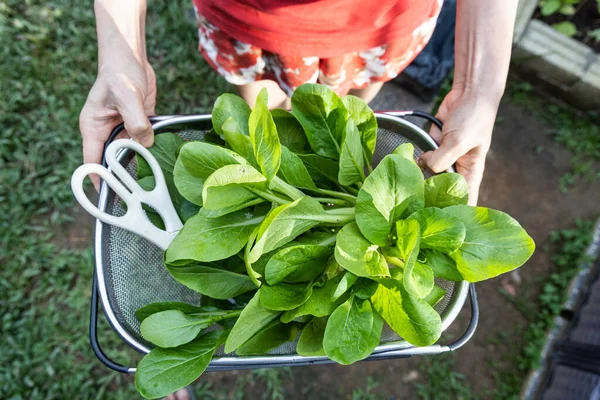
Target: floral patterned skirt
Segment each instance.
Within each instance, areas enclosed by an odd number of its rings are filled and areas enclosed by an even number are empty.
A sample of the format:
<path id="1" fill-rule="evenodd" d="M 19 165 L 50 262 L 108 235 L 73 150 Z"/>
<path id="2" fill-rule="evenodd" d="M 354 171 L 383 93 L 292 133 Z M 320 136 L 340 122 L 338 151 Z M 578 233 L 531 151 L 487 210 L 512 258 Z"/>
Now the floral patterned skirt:
<path id="1" fill-rule="evenodd" d="M 330 87 L 342 97 L 352 89 L 364 88 L 375 82 L 386 82 L 397 76 L 420 52 L 428 42 L 436 25 L 437 18 L 443 1 L 438 0 L 438 6 L 434 15 L 412 32 L 412 36 L 404 40 L 332 58 L 306 57 L 282 55 L 269 52 L 250 44 L 241 42 L 231 37 L 197 13 L 199 32 L 199 50 L 208 63 L 231 84 L 242 85 L 265 79 L 275 80 L 289 96 L 296 87 L 304 83 L 320 83 Z"/>

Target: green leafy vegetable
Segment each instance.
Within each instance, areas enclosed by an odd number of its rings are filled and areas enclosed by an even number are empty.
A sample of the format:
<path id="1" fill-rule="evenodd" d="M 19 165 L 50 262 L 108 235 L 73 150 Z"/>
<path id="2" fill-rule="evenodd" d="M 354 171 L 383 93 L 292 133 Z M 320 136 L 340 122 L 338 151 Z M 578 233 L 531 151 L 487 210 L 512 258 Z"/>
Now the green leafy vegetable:
<path id="1" fill-rule="evenodd" d="M 379 286 L 375 294 L 371 300 L 375 309 L 385 320 L 392 329 L 404 339 L 413 344 L 420 346 L 426 346 L 435 343 L 441 334 L 441 319 L 439 315 L 425 300 L 419 299 L 411 295 L 404 289 L 404 285 L 396 280 L 386 279 Z"/>
<path id="2" fill-rule="evenodd" d="M 368 357 L 379 343 L 383 325 L 383 321 L 377 312 L 373 311 L 371 304 L 369 300 L 362 300 L 353 296 L 344 303 L 339 306 L 328 319 L 323 341 L 323 347 L 327 356 L 333 360 L 343 365 L 347 365 Z"/>
<path id="3" fill-rule="evenodd" d="M 248 120 L 249 131 L 255 158 L 260 168 L 263 175 L 270 181 L 275 177 L 279 169 L 281 158 L 281 147 L 275 124 L 267 106 L 268 101 L 266 88 L 263 88 L 259 94 L 254 108 L 251 113 Z"/>
<path id="4" fill-rule="evenodd" d="M 197 215 L 189 219 L 170 245 L 165 254 L 165 262 L 169 265 L 177 265 L 184 264 L 190 261 L 213 261 L 227 258 L 239 252 L 247 242 L 254 228 L 262 222 L 264 217 L 260 215 L 256 216 L 248 210 L 242 210 L 223 216 L 215 218 L 210 218 L 204 215 L 203 209 Z"/>
<path id="5" fill-rule="evenodd" d="M 371 164 L 375 148 L 377 136 L 377 120 L 374 113 L 362 99 L 351 95 L 346 95 L 342 100 L 349 114 L 350 119 L 354 121 L 360 133 L 361 142 L 366 163 Z"/>
<path id="6" fill-rule="evenodd" d="M 242 311 L 221 312 L 223 311 L 198 313 L 187 315 L 180 311 L 176 310 L 168 310 L 153 314 L 147 318 L 143 320 L 140 329 L 142 336 L 147 340 L 160 347 L 165 348 L 176 347 L 190 342 L 195 339 L 202 330 L 223 319 L 237 317 Z"/>
<path id="7" fill-rule="evenodd" d="M 261 305 L 259 299 L 259 292 L 257 292 L 244 309 L 241 314 L 228 337 L 224 349 L 226 353 L 231 353 L 244 344 L 265 327 L 272 321 L 276 319 L 281 313 L 277 311 L 269 310 Z"/>
<path id="8" fill-rule="evenodd" d="M 425 207 L 434 207 L 443 208 L 454 205 L 468 204 L 468 187 L 466 181 L 461 175 L 454 173 L 445 173 L 433 176 L 425 180 L 424 189 Z"/>
<path id="9" fill-rule="evenodd" d="M 323 348 L 323 340 L 327 323 L 326 318 L 313 318 L 304 328 L 296 346 L 297 353 L 302 356 L 325 356 L 325 352 Z"/>
<path id="10" fill-rule="evenodd" d="M 222 127 L 230 118 L 235 124 L 237 126 L 236 130 L 246 136 L 249 136 L 248 122 L 251 112 L 251 110 L 247 103 L 240 97 L 232 94 L 223 94 L 217 98 L 212 111 L 212 121 L 214 130 L 220 135 L 224 134 Z"/>
<path id="11" fill-rule="evenodd" d="M 306 136 L 302 127 L 294 115 L 287 111 L 282 109 L 273 109 L 271 112 L 277 131 L 281 145 L 286 147 L 291 151 L 295 153 L 307 153 L 311 150 Z"/>
<path id="12" fill-rule="evenodd" d="M 350 223 L 342 228 L 337 236 L 335 251 L 335 259 L 343 268 L 357 276 L 370 277 L 382 277 L 389 276 L 389 271 L 387 263 L 385 259 L 379 251 L 378 246 L 371 243 L 362 235 L 356 223 Z"/>
<path id="13" fill-rule="evenodd" d="M 410 215 L 409 219 L 413 219 L 418 221 L 421 233 L 420 246 L 423 249 L 435 249 L 447 253 L 451 253 L 458 249 L 463 243 L 465 236 L 465 227 L 461 220 L 441 209 L 432 207 L 419 210 Z"/>
<path id="14" fill-rule="evenodd" d="M 142 359 L 138 364 L 135 376 L 135 387 L 145 398 L 157 398 L 166 396 L 193 382 L 204 372 L 211 360 L 215 350 L 220 345 L 221 332 L 213 330 L 190 343 L 174 348 L 167 349 L 155 348 Z"/>
<path id="15" fill-rule="evenodd" d="M 268 325 L 248 341 L 236 350 L 236 354 L 241 356 L 252 355 L 261 355 L 266 353 L 287 342 L 293 341 L 297 335 L 297 328 L 295 324 L 284 324 L 279 321 L 275 320 Z"/>
<path id="16" fill-rule="evenodd" d="M 309 143 L 313 151 L 318 155 L 338 160 L 340 156 L 340 148 L 346 125 L 347 117 L 347 111 L 343 103 L 336 93 L 328 87 L 316 84 L 304 84 L 297 88 L 294 92 L 291 99 L 292 105 L 292 112 L 304 129 Z"/>
<path id="17" fill-rule="evenodd" d="M 519 267 L 527 261 L 533 253 L 535 245 L 532 239 L 520 225 L 512 218 L 508 214 L 498 211 L 482 207 L 473 207 L 461 205 L 446 208 L 445 210 L 461 220 L 466 228 L 466 235 L 463 245 L 455 252 L 450 255 L 457 262 L 457 267 L 463 277 L 470 282 L 476 282 L 494 277 L 513 270 Z"/>
<path id="18" fill-rule="evenodd" d="M 255 289 L 256 287 L 247 275 L 237 273 L 218 268 L 211 267 L 199 264 L 187 264 L 182 266 L 167 266 L 170 273 L 176 280 L 189 288 L 202 294 L 215 299 L 228 299 Z"/>
<path id="19" fill-rule="evenodd" d="M 281 250 L 271 257 L 266 266 L 265 273 L 265 278 L 269 285 L 274 285 L 282 281 L 292 283 L 312 281 L 324 271 L 327 260 L 332 253 L 331 249 L 325 246 L 315 245 L 299 245 L 285 248 Z"/>
<path id="20" fill-rule="evenodd" d="M 159 135 L 150 150 L 163 170 L 172 201 L 184 224 L 164 254 L 165 265 L 172 278 L 198 294 L 193 303 L 165 302 L 146 305 L 136 312 L 143 338 L 157 345 L 141 362 L 136 373 L 136 388 L 146 397 L 162 397 L 192 382 L 206 369 L 216 349 L 225 343 L 225 352 L 243 356 L 261 356 L 300 337 L 295 349 L 301 356 L 325 356 L 343 365 L 367 358 L 380 343 L 384 319 L 397 334 L 414 346 L 428 346 L 439 340 L 443 320 L 433 307 L 445 298 L 448 281 L 481 281 L 512 270 L 524 264 L 534 251 L 534 242 L 514 219 L 502 212 L 468 205 L 468 188 L 463 176 L 449 172 L 426 179 L 414 160 L 415 148 L 410 142 L 399 146 L 373 169 L 372 160 L 377 138 L 377 117 L 362 100 L 348 95 L 341 100 L 331 89 L 316 84 L 301 85 L 292 96 L 292 114 L 283 110 L 268 111 L 266 90 L 260 93 L 253 111 L 237 96 L 226 94 L 217 99 L 213 111 L 213 130 L 204 135 L 203 141 L 186 142 L 175 134 Z M 154 178 L 146 162 L 140 157 L 137 170 L 139 185 L 147 191 L 154 187 Z M 144 205 L 145 214 L 157 227 L 165 228 L 158 211 Z"/>
<path id="21" fill-rule="evenodd" d="M 285 283 L 280 283 L 280 284 L 272 286 L 263 285 L 259 291 L 261 305 L 267 309 L 279 311 L 285 311 L 293 309 L 300 306 L 307 301 L 312 294 L 313 288 L 312 284 L 308 283 L 291 284 Z"/>
<path id="22" fill-rule="evenodd" d="M 341 185 L 349 186 L 356 183 L 363 182 L 365 178 L 365 162 L 363 154 L 363 149 L 361 145 L 361 141 L 358 129 L 352 120 L 348 120 L 341 148 L 340 165 L 338 180 Z"/>
<path id="23" fill-rule="evenodd" d="M 398 155 L 387 155 L 378 166 L 366 179 L 358 194 L 356 206 L 356 221 L 361 232 L 370 242 L 380 246 L 387 246 L 392 225 L 405 213 L 409 214 L 423 207 L 424 203 L 423 196 L 423 176 L 416 164 Z"/>

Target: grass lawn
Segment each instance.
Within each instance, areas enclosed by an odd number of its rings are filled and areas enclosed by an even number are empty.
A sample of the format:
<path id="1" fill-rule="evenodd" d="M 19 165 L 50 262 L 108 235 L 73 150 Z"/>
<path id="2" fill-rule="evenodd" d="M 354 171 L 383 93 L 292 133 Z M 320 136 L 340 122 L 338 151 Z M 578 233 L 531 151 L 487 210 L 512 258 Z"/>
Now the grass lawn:
<path id="1" fill-rule="evenodd" d="M 91 249 L 69 250 L 60 245 L 62 233 L 72 218 L 73 200 L 68 183 L 72 172 L 82 161 L 77 118 L 96 75 L 96 37 L 92 2 L 87 7 L 65 0 L 38 2 L 11 1 L 0 3 L 0 65 L 0 220 L 0 307 L 2 311 L 0 333 L 0 397 L 4 399 L 135 398 L 131 379 L 109 371 L 97 361 L 88 344 L 88 317 L 92 268 Z M 191 0 L 153 3 L 148 14 L 147 45 L 150 59 L 157 73 L 158 86 L 157 113 L 166 114 L 207 112 L 217 95 L 226 89 L 225 83 L 202 60 L 197 51 L 197 37 Z M 103 345 L 118 361 L 127 362 L 132 352 L 121 349 L 115 336 L 104 323 Z"/>
<path id="2" fill-rule="evenodd" d="M 69 184 L 71 173 L 82 161 L 77 117 L 96 75 L 95 25 L 92 5 L 63 0 L 40 2 L 8 0 L 0 3 L 0 105 L 0 297 L 0 399 L 138 398 L 131 378 L 109 371 L 94 356 L 88 343 L 88 325 L 92 264 L 92 249 L 72 246 L 66 233 L 72 228 L 74 204 Z M 151 3 L 148 14 L 147 45 L 150 60 L 157 74 L 158 91 L 157 114 L 208 113 L 215 97 L 231 88 L 207 66 L 197 52 L 195 21 L 190 0 Z M 548 122 L 557 125 L 556 140 L 574 151 L 573 172 L 560 183 L 566 188 L 579 179 L 596 179 L 594 165 L 600 158 L 598 128 L 560 107 L 560 112 L 550 113 Z M 256 384 L 263 385 L 265 395 L 272 399 L 286 398 L 283 382 L 294 376 L 290 369 L 239 373 L 230 388 L 217 387 L 208 380 L 196 385 L 199 399 L 244 399 L 244 387 Z M 420 373 L 427 378 L 447 374 L 453 383 L 449 386 L 469 399 L 472 392 L 461 375 L 453 373 L 452 359 L 424 362 Z M 139 356 L 122 344 L 107 324 L 103 322 L 99 336 L 104 349 L 118 362 L 135 363 Z M 375 392 L 385 392 L 385 387 L 369 379 L 366 386 L 352 390 L 351 399 L 390 398 Z M 537 354 L 531 346 L 519 352 L 514 361 L 528 366 Z M 442 388 L 420 385 L 418 391 L 421 398 L 436 398 Z M 500 385 L 513 395 L 518 385 L 508 375 L 500 378 Z M 543 331 L 535 328 L 529 333 L 536 346 Z M 550 314 L 544 314 L 540 324 L 546 324 Z"/>

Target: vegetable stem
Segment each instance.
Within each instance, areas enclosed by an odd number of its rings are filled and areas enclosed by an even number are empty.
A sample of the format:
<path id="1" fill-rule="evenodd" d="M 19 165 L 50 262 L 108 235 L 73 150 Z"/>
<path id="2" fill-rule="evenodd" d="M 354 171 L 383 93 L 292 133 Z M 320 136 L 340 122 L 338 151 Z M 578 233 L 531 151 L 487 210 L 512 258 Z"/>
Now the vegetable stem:
<path id="1" fill-rule="evenodd" d="M 262 283 L 258 280 L 263 276 L 254 270 L 253 269 L 251 264 L 249 261 L 249 254 L 256 238 L 258 234 L 258 227 L 254 229 L 254 230 L 250 236 L 245 248 L 244 253 L 244 261 L 247 273 L 250 279 L 256 287 L 260 287 Z"/>
<path id="2" fill-rule="evenodd" d="M 369 174 L 373 172 L 373 168 L 371 162 L 370 162 L 366 152 L 363 146 L 363 155 L 365 163 L 366 166 L 369 173 Z"/>
<path id="3" fill-rule="evenodd" d="M 355 213 L 355 208 L 353 207 L 348 207 L 346 208 L 339 208 L 327 210 L 325 212 L 330 215 L 341 215 L 350 216 L 354 217 Z"/>
<path id="4" fill-rule="evenodd" d="M 327 198 L 319 197 L 315 197 L 313 198 L 321 203 L 331 204 L 340 205 L 351 206 L 354 204 L 344 199 Z"/>
<path id="5" fill-rule="evenodd" d="M 255 188 L 248 187 L 249 190 L 266 200 L 276 203 L 281 205 L 284 204 L 290 203 L 290 201 L 281 197 L 280 197 L 275 194 L 271 192 L 265 191 Z"/>
<path id="6" fill-rule="evenodd" d="M 318 217 L 318 221 L 326 224 L 339 225 L 344 225 L 353 221 L 355 217 L 354 208 L 341 208 L 336 210 L 335 214 L 330 212 L 334 210 L 329 210 L 325 211 L 326 214 Z"/>
<path id="7" fill-rule="evenodd" d="M 281 193 L 289 197 L 293 200 L 296 200 L 306 195 L 300 190 L 284 181 L 280 178 L 276 176 L 271 182 L 271 189 Z"/>
<path id="8" fill-rule="evenodd" d="M 346 193 L 329 190 L 325 189 L 319 189 L 321 188 L 314 190 L 312 190 L 320 194 L 332 197 L 343 199 L 351 203 L 351 204 L 355 204 L 356 202 L 356 196 Z"/>
<path id="9" fill-rule="evenodd" d="M 403 268 L 405 267 L 405 263 L 397 257 L 387 256 L 384 255 L 386 261 L 390 264 L 394 265 L 398 267 Z"/>

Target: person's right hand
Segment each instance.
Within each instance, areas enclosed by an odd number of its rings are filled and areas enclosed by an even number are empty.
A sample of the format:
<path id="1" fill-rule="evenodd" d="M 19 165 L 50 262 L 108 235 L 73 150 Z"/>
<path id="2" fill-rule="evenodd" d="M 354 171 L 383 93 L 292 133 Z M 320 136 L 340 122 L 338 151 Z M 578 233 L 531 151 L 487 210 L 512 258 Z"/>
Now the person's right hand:
<path id="1" fill-rule="evenodd" d="M 81 113 L 79 122 L 83 143 L 83 163 L 101 163 L 104 145 L 113 128 L 120 123 L 124 121 L 125 131 L 120 137 L 130 137 L 147 147 L 153 144 L 154 137 L 151 125 L 147 117 L 155 114 L 156 90 L 156 79 L 153 69 L 147 61 L 142 61 L 129 53 L 128 49 L 121 52 L 112 48 L 110 57 L 105 57 L 101 62 L 97 78 L 89 94 Z M 90 177 L 97 191 L 99 189 L 100 178 L 94 175 Z"/>

